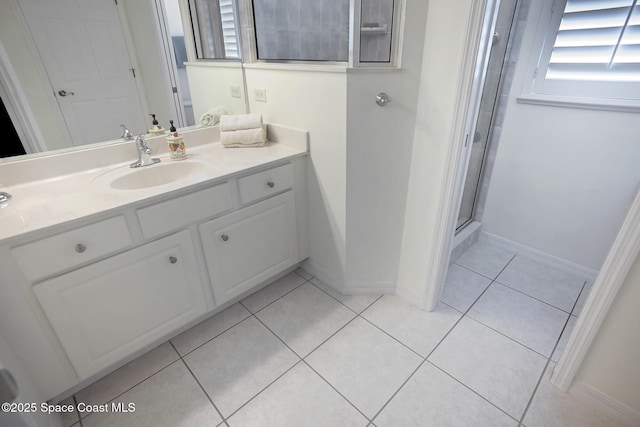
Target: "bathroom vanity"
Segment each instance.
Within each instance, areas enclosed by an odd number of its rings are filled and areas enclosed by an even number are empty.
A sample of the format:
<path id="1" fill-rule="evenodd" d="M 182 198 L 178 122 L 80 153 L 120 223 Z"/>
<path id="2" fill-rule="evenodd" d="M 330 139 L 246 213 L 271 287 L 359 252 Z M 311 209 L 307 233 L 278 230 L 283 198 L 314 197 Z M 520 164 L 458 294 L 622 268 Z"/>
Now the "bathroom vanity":
<path id="1" fill-rule="evenodd" d="M 128 165 L 136 154 L 132 143 L 114 144 L 0 164 L 0 175 L 4 180 L 1 189 L 14 197 L 0 208 L 0 330 L 46 398 L 54 398 L 93 380 L 245 296 L 290 270 L 307 257 L 306 218 L 306 158 L 309 140 L 306 132 L 268 125 L 269 145 L 259 148 L 224 149 L 218 142 L 218 131 L 215 127 L 184 132 L 189 159 L 171 162 L 163 137 L 150 138 L 147 143 L 161 160 L 160 164 L 131 170 Z"/>

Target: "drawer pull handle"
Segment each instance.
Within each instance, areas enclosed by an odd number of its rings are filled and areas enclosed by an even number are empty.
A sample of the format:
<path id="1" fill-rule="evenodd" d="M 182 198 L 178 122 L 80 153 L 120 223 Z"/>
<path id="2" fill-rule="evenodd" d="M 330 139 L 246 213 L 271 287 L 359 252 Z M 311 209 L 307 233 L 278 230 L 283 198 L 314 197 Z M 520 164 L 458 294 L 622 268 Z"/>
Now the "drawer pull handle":
<path id="1" fill-rule="evenodd" d="M 229 240 L 229 236 L 225 234 L 223 234 L 222 233 L 221 238 L 224 242 L 227 242 Z"/>
<path id="2" fill-rule="evenodd" d="M 75 246 L 75 251 L 78 253 L 83 253 L 85 252 L 87 248 L 86 245 L 79 243 Z"/>
<path id="3" fill-rule="evenodd" d="M 178 260 L 177 257 L 173 256 L 171 256 L 170 255 L 169 260 L 171 264 L 176 264 Z"/>
<path id="4" fill-rule="evenodd" d="M 273 181 L 269 181 L 268 180 L 267 185 L 269 188 L 274 188 L 275 184 Z"/>

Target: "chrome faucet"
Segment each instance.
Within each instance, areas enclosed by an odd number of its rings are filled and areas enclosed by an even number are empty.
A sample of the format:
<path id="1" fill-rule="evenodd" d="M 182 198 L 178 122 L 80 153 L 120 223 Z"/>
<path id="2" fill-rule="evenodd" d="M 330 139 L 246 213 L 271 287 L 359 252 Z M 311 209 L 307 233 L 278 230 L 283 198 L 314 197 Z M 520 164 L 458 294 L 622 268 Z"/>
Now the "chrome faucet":
<path id="1" fill-rule="evenodd" d="M 131 168 L 135 168 L 147 166 L 155 164 L 160 162 L 160 158 L 150 158 L 152 151 L 146 144 L 144 140 L 144 134 L 142 134 L 137 137 L 135 142 L 138 155 L 138 160 L 130 165 Z"/>
<path id="2" fill-rule="evenodd" d="M 127 127 L 123 124 L 120 125 L 120 126 L 123 130 L 123 135 L 120 137 L 125 141 L 130 141 L 134 139 L 134 138 L 132 134 Z"/>

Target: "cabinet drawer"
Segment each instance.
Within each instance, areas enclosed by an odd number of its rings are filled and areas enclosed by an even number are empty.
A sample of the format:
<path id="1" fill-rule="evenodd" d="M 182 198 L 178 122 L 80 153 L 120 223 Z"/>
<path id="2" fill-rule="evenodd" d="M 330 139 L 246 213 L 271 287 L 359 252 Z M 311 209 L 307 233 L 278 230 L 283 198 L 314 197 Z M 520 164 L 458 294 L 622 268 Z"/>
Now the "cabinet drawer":
<path id="1" fill-rule="evenodd" d="M 203 314 L 207 311 L 207 303 L 198 272 L 193 245 L 188 231 L 181 232 L 41 283 L 33 287 L 34 292 L 79 377 L 86 378 L 159 340 Z"/>
<path id="2" fill-rule="evenodd" d="M 230 210 L 232 206 L 231 192 L 229 183 L 225 183 L 213 187 L 143 208 L 137 211 L 138 218 L 145 238 L 149 238 L 175 230 L 197 221 L 217 215 Z"/>
<path id="3" fill-rule="evenodd" d="M 81 227 L 11 249 L 12 255 L 28 279 L 34 281 L 39 279 L 123 249 L 131 245 L 132 241 L 124 216 L 118 216 L 109 219 Z"/>
<path id="4" fill-rule="evenodd" d="M 242 204 L 247 204 L 252 202 L 292 188 L 294 180 L 293 167 L 291 164 L 281 166 L 247 176 L 239 179 L 239 185 L 240 199 Z"/>

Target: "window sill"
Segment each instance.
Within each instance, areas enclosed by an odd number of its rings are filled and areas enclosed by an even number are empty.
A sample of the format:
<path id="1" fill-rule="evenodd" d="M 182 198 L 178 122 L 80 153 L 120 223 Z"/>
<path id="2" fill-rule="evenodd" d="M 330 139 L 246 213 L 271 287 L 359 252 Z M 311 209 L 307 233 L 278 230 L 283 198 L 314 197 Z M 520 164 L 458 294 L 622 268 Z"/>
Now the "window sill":
<path id="1" fill-rule="evenodd" d="M 625 112 L 636 113 L 640 112 L 640 100 L 628 100 L 601 98 L 577 97 L 528 93 L 519 95 L 516 99 L 518 103 L 526 104 L 543 105 L 557 107 L 573 108 L 595 110 Z"/>
<path id="2" fill-rule="evenodd" d="M 320 63 L 282 62 L 254 62 L 250 63 L 242 63 L 243 68 L 250 69 L 278 70 L 289 71 L 327 72 L 338 73 L 346 73 L 348 67 L 346 63 Z"/>

